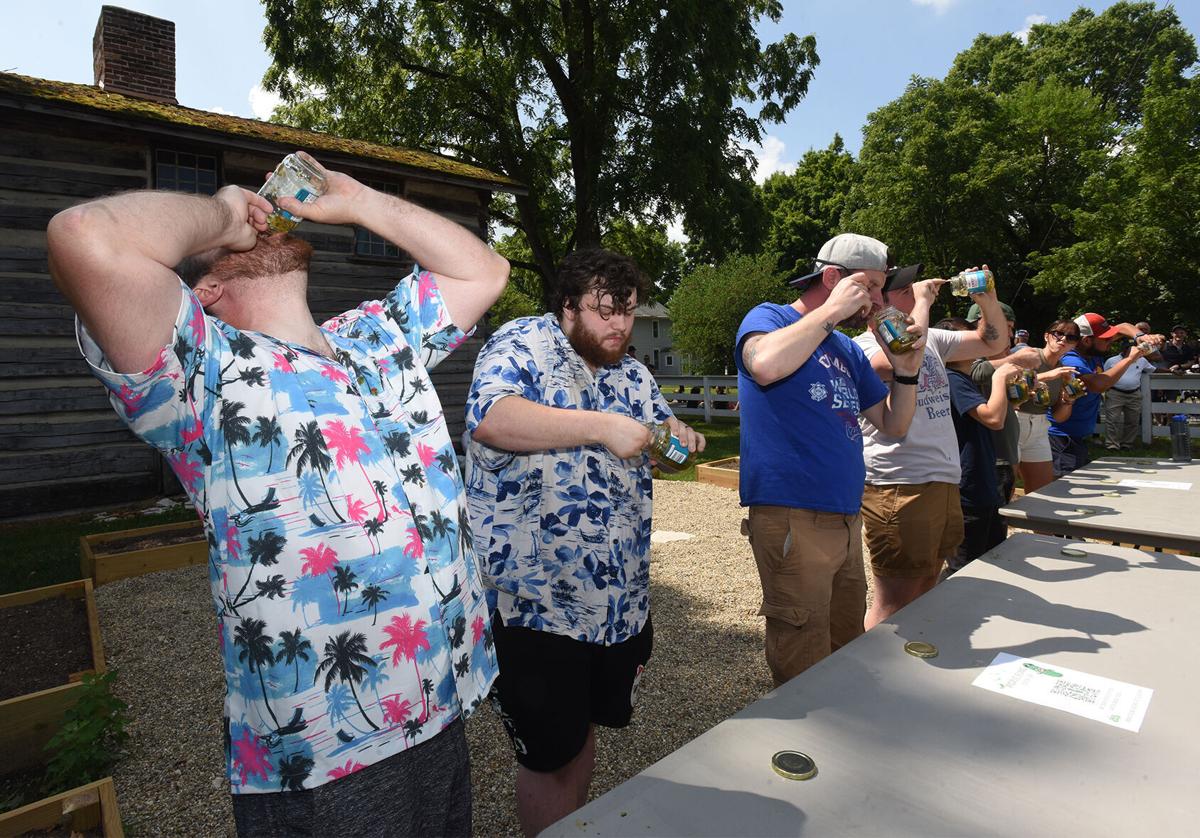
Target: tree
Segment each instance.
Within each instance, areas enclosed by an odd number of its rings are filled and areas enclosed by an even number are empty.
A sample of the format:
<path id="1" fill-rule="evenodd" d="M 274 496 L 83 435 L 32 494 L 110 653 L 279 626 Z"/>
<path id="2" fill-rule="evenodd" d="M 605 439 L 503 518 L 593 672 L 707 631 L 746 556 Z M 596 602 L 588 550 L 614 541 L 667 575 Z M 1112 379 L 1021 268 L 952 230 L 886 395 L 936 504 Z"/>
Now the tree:
<path id="1" fill-rule="evenodd" d="M 274 655 L 272 651 L 273 638 L 263 632 L 266 626 L 265 621 L 253 618 L 242 618 L 234 631 L 234 645 L 243 649 L 239 654 L 239 661 L 246 662 L 251 673 L 257 673 L 266 709 L 277 729 L 280 727 L 278 720 L 273 712 L 267 694 L 262 667 L 271 665 L 274 661 Z"/>
<path id="2" fill-rule="evenodd" d="M 275 657 L 276 663 L 282 662 L 295 665 L 295 683 L 293 692 L 299 692 L 299 660 L 309 661 L 309 653 L 312 648 L 311 643 L 302 636 L 301 630 L 298 626 L 293 632 L 285 630 L 279 634 L 280 648 Z"/>
<path id="3" fill-rule="evenodd" d="M 745 0 L 735 3 L 595 3 L 588 0 L 465 0 L 453 4 L 427 0 L 264 0 L 268 22 L 266 41 L 274 61 L 264 80 L 289 103 L 277 115 L 298 126 L 379 142 L 443 150 L 466 162 L 504 173 L 529 187 L 528 193 L 497 202 L 495 217 L 524 234 L 534 269 L 547 279 L 564 251 L 600 245 L 607 220 L 616 216 L 664 221 L 682 214 L 689 234 L 716 255 L 758 239 L 756 208 L 750 176 L 754 157 L 745 145 L 760 143 L 765 123 L 780 123 L 805 95 L 818 58 L 814 38 L 789 34 L 763 47 L 754 30 L 760 19 L 780 20 L 781 0 Z"/>
<path id="4" fill-rule="evenodd" d="M 1089 177 L 1082 190 L 1086 203 L 1072 214 L 1072 221 L 1081 241 L 1040 258 L 1040 272 L 1034 279 L 1037 287 L 1061 294 L 1072 311 L 1094 310 L 1132 321 L 1148 317 L 1155 323 L 1200 320 L 1200 302 L 1195 293 L 1195 282 L 1200 273 L 1200 198 L 1200 77 L 1178 79 L 1171 61 L 1161 61 L 1152 69 L 1143 99 L 1144 121 L 1107 168 Z"/>
<path id="5" fill-rule="evenodd" d="M 424 620 L 419 619 L 413 622 L 408 614 L 392 618 L 384 630 L 389 639 L 380 644 L 380 650 L 393 646 L 392 665 L 394 669 L 403 659 L 407 658 L 413 661 L 418 683 L 420 682 L 420 671 L 417 661 L 417 655 L 423 650 L 427 652 L 430 648 Z M 428 700 L 423 698 L 423 709 L 420 719 L 421 723 L 428 718 Z"/>
<path id="6" fill-rule="evenodd" d="M 735 255 L 715 266 L 702 266 L 684 278 L 670 300 L 669 307 L 676 350 L 691 355 L 693 371 L 702 374 L 720 374 L 734 366 L 733 355 L 736 333 L 746 313 L 762 301 L 791 302 L 797 295 L 785 286 L 777 269 L 779 257 L 775 252 L 756 256 Z"/>
<path id="7" fill-rule="evenodd" d="M 838 232 L 847 197 L 859 177 L 858 167 L 852 155 L 846 151 L 841 136 L 836 134 L 828 149 L 807 151 L 792 173 L 777 172 L 769 177 L 759 189 L 764 208 L 768 218 L 764 246 L 767 251 L 777 251 L 780 255 L 779 270 L 792 275 L 807 273 L 822 244 Z"/>
<path id="8" fill-rule="evenodd" d="M 1084 203 L 1083 185 L 1091 176 L 1107 171 L 1142 117 L 1142 94 L 1150 62 L 1162 61 L 1175 76 L 1195 62 L 1195 45 L 1170 8 L 1159 11 L 1150 3 L 1117 3 L 1099 15 L 1081 9 L 1064 23 L 1035 25 L 1026 44 L 1012 35 L 982 36 L 957 58 L 945 80 L 913 78 L 903 96 L 869 115 L 860 160 L 862 175 L 849 200 L 842 227 L 874 235 L 891 245 L 901 261 L 925 261 L 928 274 L 941 275 L 985 261 L 996 269 L 1001 297 L 1012 301 L 1036 271 L 1040 257 L 1080 241 L 1074 214 Z M 1052 292 L 1024 302 L 1022 316 L 1042 323 L 1056 314 L 1064 300 Z M 1044 291 L 1056 291 L 1054 282 L 1034 283 Z"/>
<path id="9" fill-rule="evenodd" d="M 366 713 L 357 694 L 356 685 L 362 682 L 368 667 L 374 667 L 374 660 L 366 654 L 366 639 L 364 634 L 347 631 L 327 640 L 323 656 L 317 667 L 314 681 L 319 678 L 322 672 L 326 673 L 324 688 L 328 694 L 335 678 L 348 685 L 361 715 L 374 730 L 380 730 Z"/>

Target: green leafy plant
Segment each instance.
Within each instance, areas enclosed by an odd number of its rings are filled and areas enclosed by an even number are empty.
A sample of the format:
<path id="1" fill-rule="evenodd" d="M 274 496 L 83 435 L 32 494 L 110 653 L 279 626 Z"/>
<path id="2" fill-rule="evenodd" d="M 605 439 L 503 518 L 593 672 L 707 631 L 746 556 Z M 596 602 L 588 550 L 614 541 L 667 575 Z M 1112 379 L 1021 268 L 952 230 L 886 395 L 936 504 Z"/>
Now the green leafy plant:
<path id="1" fill-rule="evenodd" d="M 78 702 L 65 713 L 63 725 L 45 747 L 50 753 L 44 780 L 46 794 L 52 794 L 97 780 L 108 774 L 112 765 L 116 762 L 119 749 L 128 738 L 125 728 L 128 723 L 127 704 L 112 693 L 116 672 L 111 670 L 104 674 L 84 674 Z"/>

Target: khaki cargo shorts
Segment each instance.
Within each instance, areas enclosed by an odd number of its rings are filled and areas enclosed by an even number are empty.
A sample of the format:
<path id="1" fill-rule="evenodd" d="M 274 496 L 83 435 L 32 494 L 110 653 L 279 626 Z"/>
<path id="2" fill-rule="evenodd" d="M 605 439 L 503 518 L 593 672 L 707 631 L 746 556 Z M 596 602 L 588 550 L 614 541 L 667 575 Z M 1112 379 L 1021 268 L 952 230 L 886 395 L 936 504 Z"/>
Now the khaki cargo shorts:
<path id="1" fill-rule="evenodd" d="M 934 482 L 922 484 L 865 485 L 862 508 L 865 541 L 873 571 L 877 577 L 920 578 L 939 574 L 944 559 L 954 555 L 964 536 L 964 527 L 958 485 Z"/>

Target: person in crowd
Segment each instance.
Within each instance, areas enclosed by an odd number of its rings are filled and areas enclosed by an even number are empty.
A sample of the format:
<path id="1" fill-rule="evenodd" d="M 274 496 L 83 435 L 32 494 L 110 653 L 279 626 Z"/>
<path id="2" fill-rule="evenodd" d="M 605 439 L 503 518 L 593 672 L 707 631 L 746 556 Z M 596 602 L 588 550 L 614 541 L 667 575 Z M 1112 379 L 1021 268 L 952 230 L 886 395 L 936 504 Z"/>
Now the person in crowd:
<path id="1" fill-rule="evenodd" d="M 1167 371 L 1175 373 L 1181 373 L 1189 371 L 1197 359 L 1197 350 L 1196 345 L 1190 342 L 1188 330 L 1185 325 L 1178 323 L 1171 328 L 1170 340 L 1161 348 L 1162 362 Z"/>
<path id="2" fill-rule="evenodd" d="M 953 556 L 947 560 L 945 573 L 948 577 L 976 558 L 1004 541 L 1007 535 L 1007 528 L 999 513 L 999 508 L 1007 502 L 997 466 L 999 460 L 994 441 L 1001 433 L 1012 411 L 1007 394 L 1007 384 L 1019 374 L 1022 368 L 1011 362 L 999 361 L 997 367 L 986 361 L 982 364 L 967 360 L 947 362 L 952 415 L 958 446 L 961 469 L 959 492 L 964 524 L 964 538 Z M 935 328 L 957 332 L 973 331 L 975 327 L 969 319 L 951 318 L 939 322 Z M 992 370 L 985 397 L 977 384 L 977 376 L 984 367 Z M 1006 315 L 1011 315 L 1011 308 L 1002 303 Z M 1011 466 L 1006 461 L 1008 472 L 1011 477 Z"/>
<path id="3" fill-rule="evenodd" d="M 1017 329 L 1014 333 L 1014 340 L 1013 351 L 1023 349 L 1029 346 L 1030 334 L 1028 330 L 1024 329 Z"/>
<path id="4" fill-rule="evenodd" d="M 93 373 L 108 387 L 117 413 L 137 435 L 164 454 L 195 506 L 208 535 L 211 584 L 226 686 L 224 726 L 234 817 L 239 835 L 471 835 L 471 784 L 463 719 L 487 696 L 497 672 L 494 651 L 477 633 L 468 641 L 463 627 L 486 625 L 489 611 L 464 524 L 461 482 L 446 422 L 428 372 L 462 343 L 508 282 L 509 264 L 465 228 L 398 197 L 376 191 L 303 155 L 327 177 L 328 190 L 311 204 L 280 198 L 279 208 L 323 224 L 361 226 L 392 242 L 420 263 L 384 297 L 317 326 L 306 302 L 312 246 L 286 233 L 267 234 L 268 200 L 232 185 L 209 197 L 166 192 L 130 192 L 82 204 L 55 215 L 47 232 L 53 277 L 78 312 L 78 339 Z M 392 702 L 364 688 L 364 679 L 385 670 Z"/>
<path id="5" fill-rule="evenodd" d="M 876 239 L 847 232 L 828 241 L 820 248 L 814 272 L 790 281 L 800 296 L 790 305 L 759 304 L 746 315 L 738 331 L 735 348 L 741 418 L 740 500 L 750 516 L 742 523 L 755 557 L 764 594 L 760 614 L 766 618 L 765 655 L 774 683 L 780 685 L 863 633 L 866 585 L 863 565 L 860 510 L 864 475 L 859 417 L 897 439 L 907 432 L 916 402 L 917 376 L 924 349 L 923 329 L 907 326 L 917 337 L 911 351 L 897 356 L 883 349 L 896 371 L 889 388 L 872 369 L 860 347 L 837 329 L 842 325 L 862 328 L 882 305 L 881 292 L 889 270 L 887 247 Z"/>
<path id="6" fill-rule="evenodd" d="M 1105 446 L 1107 450 L 1132 449 L 1140 434 L 1142 405 L 1141 378 L 1143 372 L 1153 372 L 1157 367 L 1146 357 L 1141 357 L 1126 366 L 1125 370 L 1104 394 L 1104 424 Z M 1103 363 L 1104 370 L 1109 371 L 1128 356 L 1131 347 L 1126 346 L 1121 354 L 1112 356 Z"/>
<path id="7" fill-rule="evenodd" d="M 1076 400 L 1070 416 L 1065 420 L 1051 419 L 1049 431 L 1054 473 L 1056 479 L 1090 462 L 1089 437 L 1094 433 L 1101 402 L 1101 395 L 1113 386 L 1131 365 L 1148 353 L 1135 343 L 1126 356 L 1106 370 L 1103 363 L 1112 341 L 1121 334 L 1134 340 L 1144 336 L 1150 345 L 1163 343 L 1162 335 L 1143 335 L 1133 324 L 1122 323 L 1112 327 L 1101 315 L 1089 312 L 1074 318 L 1081 336 L 1076 348 L 1069 351 L 1062 359 L 1062 365 L 1072 367 L 1087 386 L 1087 392 Z"/>
<path id="8" fill-rule="evenodd" d="M 595 764 L 595 724 L 618 729 L 630 725 L 638 686 L 653 646 L 649 583 L 652 492 L 650 446 L 653 426 L 665 423 L 686 449 L 703 452 L 705 438 L 675 418 L 647 369 L 626 352 L 645 279 L 631 258 L 604 249 L 573 252 L 563 259 L 548 293 L 548 314 L 509 321 L 490 338 L 478 358 L 467 404 L 467 492 L 472 531 L 495 612 L 491 628 L 501 670 L 492 699 L 511 739 L 518 764 L 516 787 L 518 814 L 524 833 L 532 836 L 585 803 Z"/>
<path id="9" fill-rule="evenodd" d="M 862 423 L 866 479 L 862 510 L 876 593 L 865 623 L 868 630 L 936 585 L 944 561 L 954 556 L 963 538 L 963 522 L 959 492 L 961 473 L 945 363 L 994 355 L 1010 345 L 1003 314 L 994 290 L 972 295 L 982 312 L 975 332 L 930 330 L 919 378 L 916 410 L 907 434 L 899 435 Z M 885 288 L 884 297 L 888 303 L 910 314 L 921 327 L 928 323 L 930 307 L 945 279 L 931 279 L 913 283 L 914 274 L 897 274 Z M 862 334 L 855 339 L 882 378 L 892 379 L 891 363 L 873 334 Z"/>
<path id="10" fill-rule="evenodd" d="M 1054 480 L 1053 457 L 1050 445 L 1049 430 L 1051 420 L 1064 422 L 1070 417 L 1074 402 L 1064 396 L 1062 384 L 1076 373 L 1072 367 L 1062 365 L 1062 360 L 1071 349 L 1078 345 L 1080 338 L 1079 326 L 1072 319 L 1056 320 L 1048 326 L 1043 335 L 1044 348 L 1027 347 L 1014 350 L 1011 360 L 1033 369 L 1038 373 L 1038 381 L 1048 387 L 1050 399 L 1049 407 L 1041 407 L 1031 398 L 1018 405 L 1016 411 L 1019 431 L 1018 442 L 1018 467 L 1024 491 L 1031 494 Z"/>
<path id="11" fill-rule="evenodd" d="M 1015 485 L 1015 470 L 1018 459 L 1020 425 L 1014 408 L 1006 398 L 1004 420 L 1000 428 L 992 430 L 992 441 L 996 459 L 995 464 L 1001 498 L 1004 505 L 1011 500 Z M 968 374 L 986 402 L 992 397 L 992 382 L 997 368 L 993 362 L 999 362 L 1020 350 L 1016 346 L 1002 350 L 989 358 L 978 358 L 971 363 Z M 1006 319 L 1006 326 L 1010 335 L 1014 333 L 1015 313 L 1009 304 L 1001 302 L 1000 306 Z M 967 313 L 966 321 L 971 329 L 975 329 L 982 312 L 977 304 L 972 304 Z M 954 319 L 956 327 L 951 331 L 964 331 Z M 965 535 L 964 546 L 970 539 L 970 532 Z M 1003 526 L 1002 520 L 995 516 L 999 526 Z M 960 434 L 960 459 L 962 451 L 962 438 Z M 964 516 L 967 502 L 963 500 Z M 964 486 L 960 481 L 960 496 Z M 960 429 L 956 420 L 956 433 Z"/>

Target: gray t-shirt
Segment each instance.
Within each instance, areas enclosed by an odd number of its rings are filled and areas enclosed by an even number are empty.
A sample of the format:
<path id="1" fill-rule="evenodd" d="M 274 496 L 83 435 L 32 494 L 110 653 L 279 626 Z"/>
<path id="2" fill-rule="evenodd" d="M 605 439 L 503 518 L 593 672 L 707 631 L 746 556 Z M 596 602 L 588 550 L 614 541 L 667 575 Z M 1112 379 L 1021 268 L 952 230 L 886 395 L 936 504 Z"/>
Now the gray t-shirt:
<path id="1" fill-rule="evenodd" d="M 1001 429 L 992 432 L 997 463 L 1016 465 L 1019 460 L 1018 450 L 1020 430 L 1015 411 L 1010 402 L 1006 409 L 1005 422 Z M 992 378 L 995 372 L 995 367 L 988 359 L 980 358 L 973 363 L 971 370 L 971 377 L 985 399 L 990 399 L 992 388 Z"/>
<path id="2" fill-rule="evenodd" d="M 917 484 L 937 482 L 959 485 L 961 472 L 956 435 L 952 417 L 949 385 L 944 359 L 964 337 L 973 337 L 972 333 L 930 329 L 919 378 L 916 409 L 908 433 L 902 437 L 887 436 L 864 418 L 859 419 L 863 435 L 866 482 L 870 484 Z M 869 359 L 882 350 L 871 331 L 854 338 Z"/>

